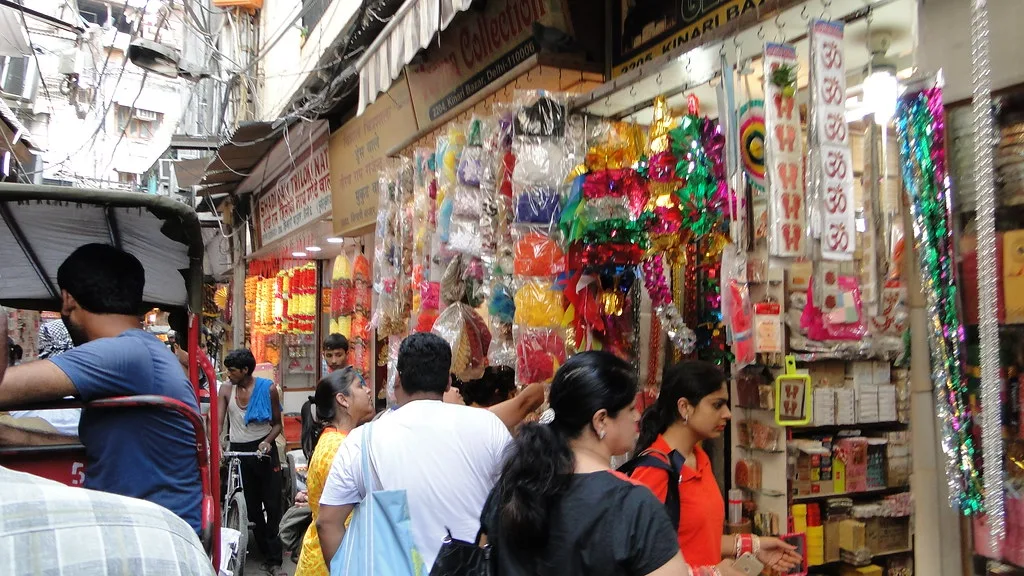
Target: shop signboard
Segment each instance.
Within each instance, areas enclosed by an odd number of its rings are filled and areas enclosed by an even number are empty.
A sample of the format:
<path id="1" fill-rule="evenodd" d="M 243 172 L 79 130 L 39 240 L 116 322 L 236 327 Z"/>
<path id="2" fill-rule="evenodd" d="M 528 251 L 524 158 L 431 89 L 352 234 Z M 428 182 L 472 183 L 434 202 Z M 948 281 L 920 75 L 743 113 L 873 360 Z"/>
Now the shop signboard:
<path id="1" fill-rule="evenodd" d="M 423 129 L 452 109 L 538 52 L 532 29 L 535 22 L 567 32 L 569 19 L 563 0 L 490 0 L 481 11 L 470 11 L 460 16 L 447 30 L 440 32 L 442 42 L 429 47 L 422 62 L 408 65 L 406 69 L 419 128 Z"/>
<path id="2" fill-rule="evenodd" d="M 330 165 L 326 129 L 317 137 L 302 156 L 297 157 L 295 167 L 281 176 L 257 201 L 257 208 L 260 243 L 264 246 L 287 235 L 296 230 L 329 214 L 331 209 L 331 194 Z"/>
<path id="3" fill-rule="evenodd" d="M 329 151 L 331 171 L 330 182 L 333 193 L 333 206 L 332 217 L 334 234 L 341 236 L 349 236 L 366 230 L 375 222 L 377 214 L 377 179 L 388 152 L 417 133 L 416 120 L 411 103 L 409 87 L 405 78 L 399 78 L 388 91 L 367 108 L 363 114 L 350 120 L 330 136 Z"/>
<path id="4" fill-rule="evenodd" d="M 617 24 L 613 29 L 612 76 L 618 76 L 679 47 L 697 41 L 743 15 L 767 9 L 768 0 L 613 0 L 613 21 Z"/>

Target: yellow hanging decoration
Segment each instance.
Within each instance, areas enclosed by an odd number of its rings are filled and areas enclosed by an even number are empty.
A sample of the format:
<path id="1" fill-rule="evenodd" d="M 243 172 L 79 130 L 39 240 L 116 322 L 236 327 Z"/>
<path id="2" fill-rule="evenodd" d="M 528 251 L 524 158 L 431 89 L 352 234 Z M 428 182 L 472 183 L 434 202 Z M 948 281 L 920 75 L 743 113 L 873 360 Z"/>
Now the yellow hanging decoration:
<path id="1" fill-rule="evenodd" d="M 670 150 L 669 132 L 674 129 L 677 123 L 670 110 L 665 96 L 659 95 L 653 101 L 653 118 L 649 130 L 649 142 L 648 149 L 652 155 L 658 153 Z"/>

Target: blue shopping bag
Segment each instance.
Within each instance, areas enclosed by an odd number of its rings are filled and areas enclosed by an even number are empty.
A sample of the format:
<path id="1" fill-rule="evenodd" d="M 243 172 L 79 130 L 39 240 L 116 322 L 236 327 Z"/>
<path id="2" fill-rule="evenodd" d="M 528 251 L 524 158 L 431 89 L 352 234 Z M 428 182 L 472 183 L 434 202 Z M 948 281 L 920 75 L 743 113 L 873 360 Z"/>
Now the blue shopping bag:
<path id="1" fill-rule="evenodd" d="M 364 487 L 368 492 L 356 509 L 340 548 L 331 561 L 331 576 L 425 576 L 426 570 L 414 544 L 406 490 L 378 490 L 372 466 L 372 460 L 369 455 L 372 437 L 372 425 L 368 423 L 361 456 L 364 476 Z"/>

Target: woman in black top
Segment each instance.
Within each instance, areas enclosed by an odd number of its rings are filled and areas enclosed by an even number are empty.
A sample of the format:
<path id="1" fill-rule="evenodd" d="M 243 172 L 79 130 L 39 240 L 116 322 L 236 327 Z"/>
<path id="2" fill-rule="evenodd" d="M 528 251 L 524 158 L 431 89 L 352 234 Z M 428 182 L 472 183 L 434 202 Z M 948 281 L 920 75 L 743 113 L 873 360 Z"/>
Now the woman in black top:
<path id="1" fill-rule="evenodd" d="M 621 576 L 685 576 L 689 571 L 680 553 L 675 533 L 663 506 L 648 488 L 631 483 L 628 479 L 609 468 L 611 456 L 628 452 L 634 446 L 639 418 L 635 403 L 637 384 L 631 365 L 607 352 L 584 352 L 568 360 L 556 373 L 550 389 L 550 405 L 555 415 L 551 424 L 524 424 L 482 515 L 482 529 L 492 547 L 493 568 L 498 576 L 554 575 Z"/>

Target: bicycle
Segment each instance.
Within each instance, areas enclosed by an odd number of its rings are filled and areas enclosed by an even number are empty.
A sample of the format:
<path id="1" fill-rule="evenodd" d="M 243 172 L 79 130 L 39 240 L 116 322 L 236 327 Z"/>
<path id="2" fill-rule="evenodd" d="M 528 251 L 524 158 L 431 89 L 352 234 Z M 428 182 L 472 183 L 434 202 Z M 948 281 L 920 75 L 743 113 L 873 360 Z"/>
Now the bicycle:
<path id="1" fill-rule="evenodd" d="M 243 487 L 240 458 L 249 457 L 263 458 L 268 456 L 261 452 L 240 452 L 224 451 L 221 456 L 228 459 L 228 472 L 225 484 L 225 495 L 222 510 L 222 526 L 236 530 L 240 533 L 239 539 L 228 564 L 227 568 L 233 576 L 242 576 L 246 560 L 248 540 L 248 533 L 251 526 L 248 517 Z"/>

